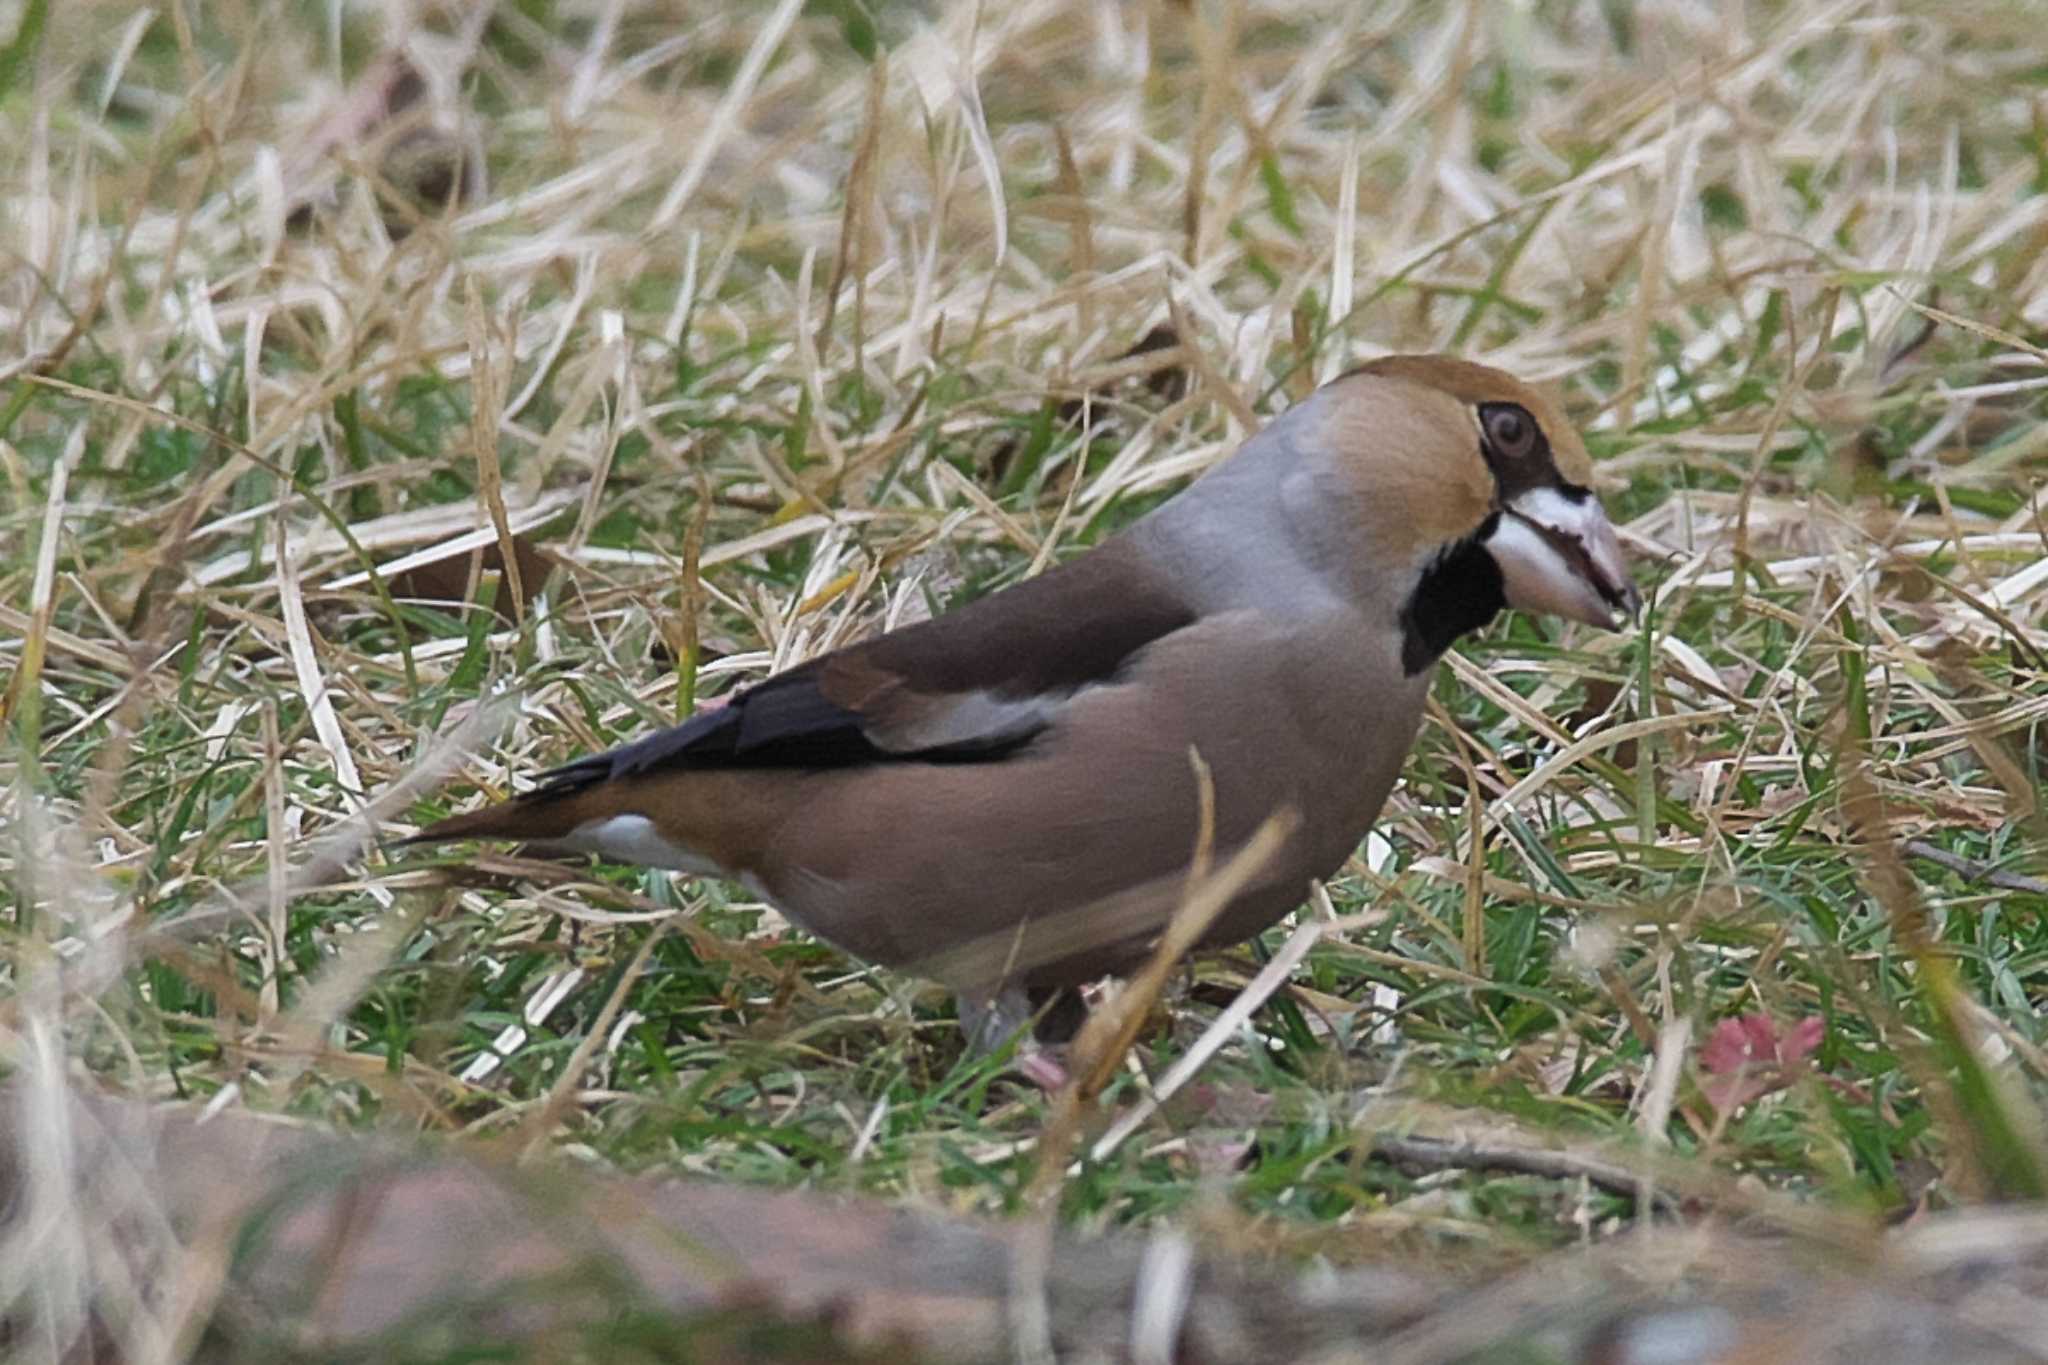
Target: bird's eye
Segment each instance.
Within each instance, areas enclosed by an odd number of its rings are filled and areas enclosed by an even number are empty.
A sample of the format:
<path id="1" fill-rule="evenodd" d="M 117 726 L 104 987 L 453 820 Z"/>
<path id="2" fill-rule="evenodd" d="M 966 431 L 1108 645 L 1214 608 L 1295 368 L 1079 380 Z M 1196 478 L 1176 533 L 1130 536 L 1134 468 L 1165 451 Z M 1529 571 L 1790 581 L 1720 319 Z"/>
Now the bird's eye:
<path id="1" fill-rule="evenodd" d="M 1497 455 L 1511 461 L 1518 461 L 1531 455 L 1537 448 L 1539 436 L 1537 424 L 1527 410 L 1516 403 L 1487 404 L 1481 414 L 1487 439 Z"/>

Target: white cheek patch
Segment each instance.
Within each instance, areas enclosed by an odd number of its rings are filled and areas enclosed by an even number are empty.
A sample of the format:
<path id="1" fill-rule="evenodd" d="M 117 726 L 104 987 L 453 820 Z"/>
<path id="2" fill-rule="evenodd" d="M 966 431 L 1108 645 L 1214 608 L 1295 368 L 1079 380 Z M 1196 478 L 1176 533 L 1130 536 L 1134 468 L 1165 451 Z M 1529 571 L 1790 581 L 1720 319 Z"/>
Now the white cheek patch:
<path id="1" fill-rule="evenodd" d="M 651 819 L 638 814 L 624 814 L 583 823 L 560 841 L 569 847 L 609 859 L 693 874 L 727 877 L 729 872 L 710 859 L 665 837 Z"/>

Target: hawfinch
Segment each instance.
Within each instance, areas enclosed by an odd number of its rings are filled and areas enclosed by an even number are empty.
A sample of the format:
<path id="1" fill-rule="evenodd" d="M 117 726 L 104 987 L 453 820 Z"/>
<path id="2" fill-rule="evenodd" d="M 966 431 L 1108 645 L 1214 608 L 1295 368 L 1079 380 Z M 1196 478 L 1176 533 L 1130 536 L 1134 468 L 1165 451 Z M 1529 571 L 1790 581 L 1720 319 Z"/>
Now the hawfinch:
<path id="1" fill-rule="evenodd" d="M 1067 988 L 1134 966 L 1182 902 L 1202 820 L 1198 753 L 1213 794 L 1213 846 L 1220 861 L 1282 809 L 1296 817 L 1286 841 L 1213 921 L 1204 945 L 1234 944 L 1274 924 L 1353 853 L 1380 811 L 1416 735 L 1434 665 L 1453 641 L 1511 607 L 1611 628 L 1639 602 L 1580 439 L 1548 400 L 1503 372 L 1451 357 L 1403 355 L 1373 361 L 1320 388 L 1159 509 L 1074 560 L 945 614 L 818 657 L 737 693 L 728 704 L 622 747 L 566 764 L 511 801 L 432 823 L 407 843 L 479 838 L 530 841 L 744 884 L 804 929 L 864 959 L 938 979 L 960 995 L 963 1023 L 986 1044 Z"/>

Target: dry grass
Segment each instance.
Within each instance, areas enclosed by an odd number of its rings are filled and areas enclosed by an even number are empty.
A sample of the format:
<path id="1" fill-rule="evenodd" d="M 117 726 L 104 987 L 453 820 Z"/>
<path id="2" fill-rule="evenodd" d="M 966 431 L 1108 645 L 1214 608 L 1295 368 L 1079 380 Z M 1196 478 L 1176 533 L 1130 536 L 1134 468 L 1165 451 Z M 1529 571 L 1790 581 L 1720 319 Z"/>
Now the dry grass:
<path id="1" fill-rule="evenodd" d="M 1615 1162 L 1704 1209 L 1851 1220 L 2044 1189 L 2039 1112 L 2048 975 L 2042 784 L 2048 570 L 2039 498 L 2048 325 L 2048 73 L 2023 3 L 1019 3 L 981 6 L 536 0 L 481 6 L 0 3 L 6 264 L 0 266 L 0 658 L 6 706 L 7 1067 L 31 1084 L 92 1083 L 356 1125 L 518 1138 L 616 1162 L 1006 1211 L 1022 1201 L 1047 1103 L 959 1053 L 942 998 L 797 938 L 736 890 L 619 869 L 364 854 L 376 820 L 399 829 L 683 711 L 732 685 L 1081 549 L 1174 489 L 1310 385 L 1384 350 L 1452 348 L 1554 384 L 1586 431 L 1655 603 L 1641 630 L 1608 637 L 1506 619 L 1451 660 L 1425 740 L 1374 841 L 1309 913 L 1355 916 L 1156 1119 L 1065 1182 L 1070 1217 L 1140 1223 L 1217 1196 L 1248 1245 L 1497 1258 L 1624 1229 L 1651 1200 L 1530 1170 L 1425 1173 L 1370 1158 L 1374 1134 L 1454 1138 Z M 1106 1096 L 1133 1105 L 1259 967 L 1245 955 L 1202 963 Z M 1733 1017 L 1822 1021 L 1811 1057 L 1747 1071 L 1768 1093 L 1720 1108 L 1706 1044 Z M 210 1301 L 201 1269 L 132 1292 L 137 1348 L 175 1355 Z M 89 1244 L 48 1231 L 39 1294 L 51 1352 L 79 1328 Z M 425 588 L 415 552 L 504 548 L 513 569 Z M 518 706 L 462 735 L 464 782 L 435 782 L 475 701 L 510 690 Z M 63 1134 L 34 1145 L 61 1191 Z M 1183 347 L 1129 356 L 1160 325 Z"/>

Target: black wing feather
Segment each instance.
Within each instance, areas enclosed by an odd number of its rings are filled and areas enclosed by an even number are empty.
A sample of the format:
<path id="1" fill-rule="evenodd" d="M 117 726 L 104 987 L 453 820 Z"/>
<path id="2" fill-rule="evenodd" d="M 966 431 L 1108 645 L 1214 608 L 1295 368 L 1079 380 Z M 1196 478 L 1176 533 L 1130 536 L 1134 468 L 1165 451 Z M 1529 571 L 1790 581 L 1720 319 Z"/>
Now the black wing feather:
<path id="1" fill-rule="evenodd" d="M 863 733 L 863 716 L 828 700 L 819 689 L 815 664 L 792 669 L 739 692 L 727 704 L 631 743 L 557 767 L 543 774 L 543 791 L 563 793 L 601 781 L 621 779 L 680 764 L 696 767 L 835 767 L 902 757 L 877 748 Z"/>
<path id="2" fill-rule="evenodd" d="M 937 617 L 853 647 L 866 670 L 893 678 L 908 692 L 932 697 L 979 692 L 1018 697 L 1067 692 L 1112 679 L 1150 643 L 1193 623 L 1195 611 L 1130 560 L 1127 548 L 1111 543 L 1060 568 Z M 738 692 L 727 705 L 627 745 L 552 769 L 535 794 L 561 794 L 601 781 L 632 777 L 665 767 L 832 768 L 891 762 L 977 762 L 997 760 L 1029 744 L 1043 726 L 908 751 L 882 748 L 866 732 L 874 718 L 827 696 L 825 668 L 840 654 L 816 659 Z"/>

